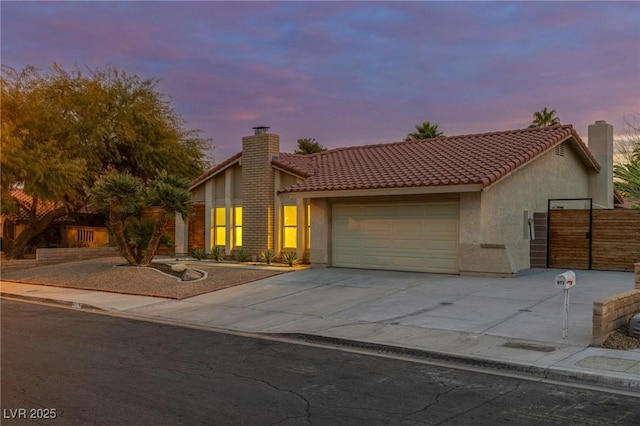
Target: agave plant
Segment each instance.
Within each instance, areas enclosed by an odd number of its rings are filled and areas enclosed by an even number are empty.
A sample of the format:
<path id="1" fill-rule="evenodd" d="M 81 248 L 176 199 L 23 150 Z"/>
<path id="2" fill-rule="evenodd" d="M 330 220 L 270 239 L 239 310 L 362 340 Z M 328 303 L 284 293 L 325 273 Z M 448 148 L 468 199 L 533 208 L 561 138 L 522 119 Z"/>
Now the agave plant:
<path id="1" fill-rule="evenodd" d="M 224 255 L 224 249 L 220 246 L 216 246 L 212 249 L 211 254 L 211 256 L 216 262 L 222 260 L 222 259 Z"/>
<path id="2" fill-rule="evenodd" d="M 286 263 L 291 267 L 300 262 L 299 261 L 295 252 L 283 252 L 281 255 L 282 260 Z"/>
<path id="3" fill-rule="evenodd" d="M 264 260 L 267 264 L 271 264 L 277 257 L 275 253 L 272 249 L 266 249 L 266 250 L 262 252 L 260 256 L 262 260 Z"/>
<path id="4" fill-rule="evenodd" d="M 198 260 L 201 260 L 206 257 L 206 253 L 204 249 L 202 248 L 196 248 L 192 250 L 192 256 Z"/>
<path id="5" fill-rule="evenodd" d="M 238 250 L 237 254 L 236 254 L 239 261 L 242 262 L 247 262 L 250 258 L 251 257 L 249 252 L 246 249 L 242 248 Z"/>

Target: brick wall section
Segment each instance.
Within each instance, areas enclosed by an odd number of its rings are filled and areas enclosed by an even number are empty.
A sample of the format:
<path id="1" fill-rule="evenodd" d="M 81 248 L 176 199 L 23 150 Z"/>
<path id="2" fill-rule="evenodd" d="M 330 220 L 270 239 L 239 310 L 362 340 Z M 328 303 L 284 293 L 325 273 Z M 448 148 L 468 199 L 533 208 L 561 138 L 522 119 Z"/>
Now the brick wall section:
<path id="1" fill-rule="evenodd" d="M 48 248 L 36 249 L 36 261 L 65 261 L 67 262 L 97 258 L 116 256 L 121 255 L 116 247 L 100 247 L 98 248 Z"/>
<path id="2" fill-rule="evenodd" d="M 640 289 L 635 289 L 627 292 L 616 295 L 603 299 L 598 300 L 593 303 L 593 318 L 592 341 L 592 346 L 601 346 L 613 331 L 623 325 L 628 324 L 630 318 L 640 311 Z M 638 275 L 636 275 L 636 286 L 638 286 Z"/>
<path id="3" fill-rule="evenodd" d="M 274 236 L 274 172 L 271 165 L 272 157 L 279 154 L 279 135 L 265 133 L 265 134 L 243 137 L 242 164 L 242 193 L 243 215 L 243 247 L 251 255 L 259 256 L 260 252 L 268 248 L 273 248 Z"/>
<path id="4" fill-rule="evenodd" d="M 141 214 L 141 219 L 149 219 L 151 218 L 156 219 L 160 213 L 159 207 L 145 207 Z M 165 230 L 165 233 L 168 234 L 172 241 L 175 242 L 175 220 L 170 220 Z M 160 245 L 157 255 L 174 255 L 175 250 L 165 245 Z"/>
<path id="5" fill-rule="evenodd" d="M 101 247 L 97 248 L 44 248 L 36 250 L 36 259 L 7 260 L 3 259 L 0 263 L 0 268 L 2 273 L 7 273 L 16 270 L 21 270 L 50 265 L 96 258 L 120 256 L 116 247 Z"/>
<path id="6" fill-rule="evenodd" d="M 194 213 L 193 217 L 190 218 L 188 224 L 188 251 L 190 255 L 195 248 L 206 248 L 205 235 L 205 204 L 197 204 L 193 205 Z M 175 231 L 175 225 L 174 227 L 174 233 Z"/>

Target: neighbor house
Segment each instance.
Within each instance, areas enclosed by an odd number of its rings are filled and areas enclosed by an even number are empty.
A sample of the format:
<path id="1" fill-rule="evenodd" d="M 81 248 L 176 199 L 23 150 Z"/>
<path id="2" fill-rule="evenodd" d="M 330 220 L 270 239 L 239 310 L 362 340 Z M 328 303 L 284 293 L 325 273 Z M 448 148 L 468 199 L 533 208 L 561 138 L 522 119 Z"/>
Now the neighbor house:
<path id="1" fill-rule="evenodd" d="M 199 246 L 209 252 L 218 245 L 229 255 L 242 248 L 255 259 L 268 247 L 277 253 L 292 251 L 313 266 L 323 266 L 462 274 L 512 275 L 530 267 L 530 240 L 535 237 L 531 217 L 534 212 L 547 212 L 549 199 L 591 198 L 594 208 L 612 209 L 614 197 L 612 167 L 613 128 L 603 120 L 589 126 L 589 148 L 570 125 L 565 125 L 343 148 L 307 155 L 280 152 L 278 135 L 269 133 L 266 127 L 254 128 L 256 134 L 242 138 L 242 151 L 219 164 L 195 180 L 191 186 L 196 214 L 188 223 L 176 218 L 176 253 L 188 253 Z"/>
<path id="2" fill-rule="evenodd" d="M 108 229 L 104 225 L 105 217 L 101 214 L 86 207 L 74 214 L 61 217 L 55 220 L 32 243 L 32 247 L 98 247 L 108 245 L 109 241 Z M 38 202 L 34 212 L 30 211 L 34 200 L 20 188 L 12 188 L 9 195 L 14 199 L 14 203 L 23 207 L 11 213 L 3 214 L 0 218 L 0 250 L 8 252 L 15 239 L 21 234 L 28 225 L 31 214 L 35 215 L 36 219 L 40 220 L 47 214 L 58 208 L 62 204 L 51 202 Z"/>

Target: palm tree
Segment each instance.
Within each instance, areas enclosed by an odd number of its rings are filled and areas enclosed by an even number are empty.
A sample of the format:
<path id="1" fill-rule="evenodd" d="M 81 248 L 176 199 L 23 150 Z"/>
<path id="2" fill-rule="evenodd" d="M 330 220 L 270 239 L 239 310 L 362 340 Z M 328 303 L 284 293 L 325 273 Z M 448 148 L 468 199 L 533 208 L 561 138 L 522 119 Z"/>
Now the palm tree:
<path id="1" fill-rule="evenodd" d="M 614 183 L 617 189 L 627 198 L 633 202 L 632 208 L 640 208 L 640 114 L 637 114 L 635 123 L 631 123 L 625 119 L 625 133 L 621 139 L 618 147 L 620 160 L 614 166 Z"/>
<path id="2" fill-rule="evenodd" d="M 180 213 L 185 220 L 192 214 L 191 199 L 188 180 L 172 176 L 165 171 L 160 173 L 156 179 L 145 186 L 140 179 L 127 173 L 112 172 L 100 179 L 92 190 L 92 206 L 101 210 L 108 210 L 110 225 L 116 245 L 129 264 L 136 265 L 148 266 L 155 255 L 163 235 L 170 220 L 175 217 L 175 213 Z M 150 236 L 147 234 L 148 240 L 142 237 L 140 241 L 146 241 L 146 247 L 141 247 L 137 239 L 126 232 L 125 220 L 141 210 L 145 206 L 159 207 L 159 213 Z"/>
<path id="3" fill-rule="evenodd" d="M 142 180 L 127 173 L 112 172 L 102 177 L 92 188 L 91 206 L 99 210 L 106 210 L 109 214 L 109 222 L 117 248 L 129 264 L 135 265 L 139 264 L 139 260 L 127 240 L 124 229 L 124 220 L 138 209 L 142 202 L 144 196 Z"/>
<path id="4" fill-rule="evenodd" d="M 426 139 L 433 138 L 443 137 L 445 135 L 438 128 L 438 124 L 432 124 L 428 121 L 426 121 L 421 124 L 415 126 L 416 132 L 408 134 L 404 140 L 406 141 Z"/>
<path id="5" fill-rule="evenodd" d="M 556 110 L 549 111 L 545 106 L 541 111 L 536 111 L 533 115 L 534 119 L 528 128 L 544 127 L 553 126 L 561 124 Z"/>
<path id="6" fill-rule="evenodd" d="M 311 154 L 324 151 L 328 149 L 321 145 L 313 138 L 302 138 L 297 141 L 298 146 L 294 153 L 299 154 Z"/>
<path id="7" fill-rule="evenodd" d="M 150 264 L 158 249 L 163 235 L 171 219 L 174 220 L 176 212 L 180 214 L 185 221 L 192 215 L 193 211 L 191 203 L 191 194 L 189 191 L 190 182 L 186 179 L 173 176 L 164 171 L 156 179 L 150 183 L 147 193 L 147 201 L 151 206 L 160 207 L 159 216 L 156 221 L 156 225 L 140 263 L 145 267 Z"/>
<path id="8" fill-rule="evenodd" d="M 636 157 L 635 159 L 625 163 L 614 165 L 614 174 L 616 179 L 615 184 L 616 187 L 624 196 L 633 201 L 640 202 L 640 157 Z"/>

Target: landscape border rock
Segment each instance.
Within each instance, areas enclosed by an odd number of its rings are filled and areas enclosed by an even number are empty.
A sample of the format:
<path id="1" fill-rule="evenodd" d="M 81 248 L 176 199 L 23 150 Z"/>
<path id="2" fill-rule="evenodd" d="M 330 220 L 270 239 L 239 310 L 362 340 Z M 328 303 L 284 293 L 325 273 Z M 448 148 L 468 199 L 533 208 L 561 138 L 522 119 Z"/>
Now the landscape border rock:
<path id="1" fill-rule="evenodd" d="M 185 270 L 181 276 L 181 280 L 184 281 L 195 281 L 200 279 L 204 277 L 205 273 L 202 271 L 194 269 L 189 268 Z"/>

